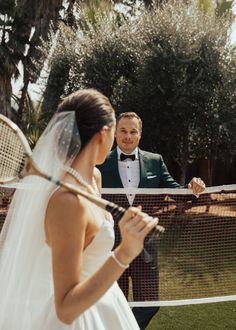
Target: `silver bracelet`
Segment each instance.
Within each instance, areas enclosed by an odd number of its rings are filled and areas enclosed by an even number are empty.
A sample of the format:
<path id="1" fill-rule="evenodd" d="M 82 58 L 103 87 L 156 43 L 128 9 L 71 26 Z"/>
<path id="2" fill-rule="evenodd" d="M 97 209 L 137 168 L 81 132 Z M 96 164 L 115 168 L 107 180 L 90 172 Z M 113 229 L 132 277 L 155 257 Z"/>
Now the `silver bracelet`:
<path id="1" fill-rule="evenodd" d="M 121 268 L 126 269 L 129 267 L 129 264 L 126 265 L 120 262 L 117 258 L 113 250 L 111 253 L 111 256 L 113 259 Z"/>

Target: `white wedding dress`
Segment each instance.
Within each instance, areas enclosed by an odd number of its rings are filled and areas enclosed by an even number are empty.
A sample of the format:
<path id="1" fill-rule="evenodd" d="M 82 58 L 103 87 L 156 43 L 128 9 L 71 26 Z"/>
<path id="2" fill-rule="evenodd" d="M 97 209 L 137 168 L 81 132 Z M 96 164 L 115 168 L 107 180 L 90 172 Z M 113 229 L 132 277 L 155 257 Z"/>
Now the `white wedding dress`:
<path id="1" fill-rule="evenodd" d="M 126 330 L 133 330 L 140 329 L 123 294 L 116 281 L 107 292 L 92 306 L 81 315 L 70 325 L 66 325 L 59 321 L 55 313 L 53 298 L 53 292 L 41 315 L 38 320 L 36 319 L 35 328 L 45 330 Z M 109 256 L 114 243 L 113 220 L 111 216 L 108 220 L 104 218 L 101 228 L 90 244 L 86 248 L 83 253 L 83 259 L 81 277 L 81 282 L 95 272 L 105 261 Z M 51 254 L 48 245 L 45 249 L 45 253 Z M 44 256 L 47 260 L 49 256 Z M 32 330 L 34 329 L 34 325 L 32 325 Z"/>
<path id="2" fill-rule="evenodd" d="M 56 315 L 54 300 L 54 293 L 52 273 L 51 249 L 45 241 L 44 219 L 48 201 L 55 190 L 55 184 L 36 176 L 28 176 L 21 182 L 25 188 L 16 190 L 0 236 L 0 330 L 135 330 L 139 328 L 127 302 L 116 281 L 112 286 L 99 300 L 69 325 L 60 322 Z M 70 166 L 73 159 L 78 155 L 81 143 L 74 112 L 62 112 L 54 115 L 38 142 L 33 153 L 33 158 L 38 166 L 47 173 L 53 173 L 56 179 L 62 177 L 64 165 Z M 94 215 L 102 224 L 100 229 L 90 244 L 84 249 L 81 276 L 81 281 L 85 280 L 99 268 L 109 256 L 114 243 L 113 221 L 111 217 L 107 220 L 104 214 L 91 204 L 94 209 Z"/>

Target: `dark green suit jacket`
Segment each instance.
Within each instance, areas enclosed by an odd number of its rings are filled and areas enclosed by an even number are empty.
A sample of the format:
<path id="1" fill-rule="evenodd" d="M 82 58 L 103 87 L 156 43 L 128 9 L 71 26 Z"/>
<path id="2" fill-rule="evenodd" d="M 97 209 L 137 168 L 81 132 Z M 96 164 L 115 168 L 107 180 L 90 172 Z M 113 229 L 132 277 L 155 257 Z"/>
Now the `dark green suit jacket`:
<path id="1" fill-rule="evenodd" d="M 180 188 L 180 186 L 172 177 L 169 173 L 161 155 L 148 152 L 139 149 L 140 175 L 140 179 L 139 188 Z M 98 166 L 101 172 L 102 176 L 102 188 L 124 188 L 120 177 L 118 168 L 117 149 L 115 148 L 110 152 L 105 161 L 102 165 Z"/>

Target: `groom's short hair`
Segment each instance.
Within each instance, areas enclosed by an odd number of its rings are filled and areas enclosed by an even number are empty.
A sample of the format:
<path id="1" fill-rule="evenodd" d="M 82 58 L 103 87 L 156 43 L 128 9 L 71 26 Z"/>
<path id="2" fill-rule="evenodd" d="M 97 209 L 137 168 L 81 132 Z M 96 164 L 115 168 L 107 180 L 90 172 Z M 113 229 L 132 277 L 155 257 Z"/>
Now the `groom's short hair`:
<path id="1" fill-rule="evenodd" d="M 139 123 L 139 127 L 141 132 L 142 130 L 142 121 L 140 117 L 139 117 L 137 113 L 133 112 L 124 112 L 120 114 L 119 114 L 116 121 L 116 125 L 118 125 L 119 121 L 123 118 L 134 118 L 138 119 Z"/>

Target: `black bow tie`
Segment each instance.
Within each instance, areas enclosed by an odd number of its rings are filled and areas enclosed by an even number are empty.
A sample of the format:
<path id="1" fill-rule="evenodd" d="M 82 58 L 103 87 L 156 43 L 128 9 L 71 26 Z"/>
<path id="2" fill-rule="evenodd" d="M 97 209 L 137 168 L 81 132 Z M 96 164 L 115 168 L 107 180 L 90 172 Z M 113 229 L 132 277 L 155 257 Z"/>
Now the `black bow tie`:
<path id="1" fill-rule="evenodd" d="M 121 153 L 120 156 L 120 160 L 123 161 L 128 158 L 129 160 L 130 158 L 133 162 L 135 159 L 135 155 L 134 154 L 130 155 L 128 155 Z"/>

